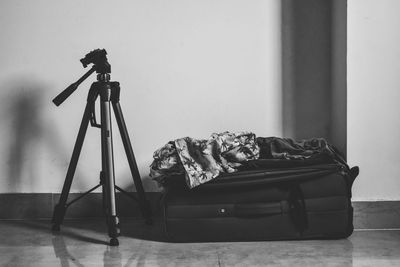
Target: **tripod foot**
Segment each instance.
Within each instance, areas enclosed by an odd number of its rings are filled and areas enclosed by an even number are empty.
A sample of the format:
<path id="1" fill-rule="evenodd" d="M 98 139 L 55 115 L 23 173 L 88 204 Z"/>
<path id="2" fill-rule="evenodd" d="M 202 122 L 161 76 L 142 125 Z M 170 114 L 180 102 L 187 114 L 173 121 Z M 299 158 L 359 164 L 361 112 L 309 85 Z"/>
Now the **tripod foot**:
<path id="1" fill-rule="evenodd" d="M 66 205 L 63 205 L 59 203 L 55 206 L 52 219 L 52 225 L 53 223 L 52 230 L 55 231 L 60 231 L 60 226 L 62 223 L 63 222 L 67 207 Z"/>
<path id="2" fill-rule="evenodd" d="M 119 246 L 119 242 L 117 238 L 111 238 L 110 241 L 109 245 L 112 246 Z"/>

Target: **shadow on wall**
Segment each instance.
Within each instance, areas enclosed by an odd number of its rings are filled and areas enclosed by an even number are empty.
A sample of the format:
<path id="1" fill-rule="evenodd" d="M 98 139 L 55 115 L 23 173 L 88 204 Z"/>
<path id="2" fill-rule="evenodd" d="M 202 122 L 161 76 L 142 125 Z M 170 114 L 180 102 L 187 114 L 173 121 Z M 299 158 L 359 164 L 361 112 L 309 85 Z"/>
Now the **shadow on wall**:
<path id="1" fill-rule="evenodd" d="M 148 192 L 154 192 L 161 191 L 162 188 L 158 186 L 158 184 L 148 175 L 141 175 L 142 184 L 145 191 Z M 129 172 L 124 175 L 124 179 L 125 181 L 129 181 L 129 185 L 125 186 L 123 188 L 129 192 L 135 192 L 137 191 L 135 186 L 133 180 L 132 176 L 130 172 Z M 119 176 L 118 179 L 120 179 Z"/>
<path id="2" fill-rule="evenodd" d="M 3 124 L 8 124 L 8 129 L 2 132 L 5 148 L 3 155 L 3 162 L 6 162 L 4 177 L 8 178 L 6 192 L 33 192 L 37 191 L 37 186 L 36 182 L 38 177 L 53 178 L 51 173 L 47 167 L 58 169 L 61 176 L 56 178 L 59 180 L 60 186 L 57 192 L 61 192 L 62 186 L 70 160 L 73 144 L 63 144 L 50 116 L 49 110 L 53 105 L 51 100 L 55 91 L 49 90 L 49 86 L 39 80 L 31 78 L 27 76 L 18 76 L 8 80 L 2 87 L 1 97 L 3 103 L 0 107 L 0 119 Z M 77 168 L 74 178 L 73 184 L 82 189 L 85 190 L 94 185 L 85 183 L 84 179 L 78 179 L 84 176 L 79 173 L 79 168 Z M 156 184 L 147 174 L 142 179 L 144 187 L 146 191 L 159 191 Z M 137 191 L 134 187 L 130 172 L 127 173 L 129 184 L 122 187 L 129 191 Z M 118 131 L 115 131 L 116 138 L 120 138 Z M 46 152 L 49 156 L 45 159 L 42 159 Z M 49 190 L 45 188 L 40 188 L 41 191 Z M 117 177 L 119 183 L 122 177 Z M 122 160 L 126 160 L 125 156 Z"/>
<path id="3" fill-rule="evenodd" d="M 19 192 L 28 190 L 35 191 L 35 182 L 38 178 L 44 176 L 50 179 L 50 173 L 40 173 L 40 169 L 46 171 L 47 168 L 39 168 L 38 164 L 44 152 L 51 154 L 51 158 L 57 159 L 52 162 L 47 162 L 44 164 L 58 167 L 63 173 L 66 169 L 66 165 L 69 161 L 69 154 L 70 149 L 63 147 L 58 135 L 46 111 L 46 107 L 52 104 L 50 100 L 48 87 L 44 83 L 26 76 L 20 76 L 12 79 L 3 86 L 3 105 L 1 120 L 9 123 L 9 129 L 8 136 L 2 136 L 9 140 L 9 145 L 6 159 L 8 170 L 7 174 L 8 184 L 8 188 L 7 192 Z M 46 191 L 46 187 L 40 189 Z"/>

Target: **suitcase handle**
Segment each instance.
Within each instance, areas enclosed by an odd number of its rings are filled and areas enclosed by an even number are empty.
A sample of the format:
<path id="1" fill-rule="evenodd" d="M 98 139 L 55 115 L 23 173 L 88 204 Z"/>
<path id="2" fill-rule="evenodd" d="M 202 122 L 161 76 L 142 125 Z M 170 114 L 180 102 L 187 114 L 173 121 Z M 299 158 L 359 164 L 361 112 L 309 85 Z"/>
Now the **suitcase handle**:
<path id="1" fill-rule="evenodd" d="M 281 202 L 278 202 L 274 203 L 245 203 L 235 204 L 234 209 L 234 213 L 236 217 L 250 217 L 259 216 L 274 215 L 283 213 L 283 203 Z"/>
<path id="2" fill-rule="evenodd" d="M 351 179 L 350 184 L 350 188 L 359 174 L 359 167 L 357 166 L 354 167 L 352 167 L 349 172 L 350 175 L 349 175 Z"/>

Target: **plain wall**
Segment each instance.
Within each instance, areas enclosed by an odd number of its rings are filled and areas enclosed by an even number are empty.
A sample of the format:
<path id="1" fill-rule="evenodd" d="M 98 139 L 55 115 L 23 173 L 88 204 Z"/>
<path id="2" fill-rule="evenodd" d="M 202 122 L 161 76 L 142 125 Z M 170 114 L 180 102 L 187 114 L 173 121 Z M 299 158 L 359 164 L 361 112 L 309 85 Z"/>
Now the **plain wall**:
<path id="1" fill-rule="evenodd" d="M 349 164 L 360 165 L 361 173 L 354 185 L 354 200 L 400 200 L 400 194 L 400 104 L 400 18 L 399 14 L 400 6 L 400 1 L 394 0 L 348 0 L 348 56 L 347 60 L 348 66 L 348 143 L 347 147 Z"/>
<path id="2" fill-rule="evenodd" d="M 60 107 L 55 107 L 51 101 L 58 93 L 81 76 L 85 71 L 79 61 L 86 53 L 95 48 L 106 48 L 112 68 L 111 79 L 121 82 L 121 103 L 137 160 L 146 190 L 153 191 L 158 187 L 147 177 L 153 152 L 170 140 L 185 136 L 208 138 L 212 132 L 250 130 L 261 136 L 282 135 L 281 114 L 281 62 L 280 1 L 211 0 L 205 1 L 172 0 L 168 1 L 55 1 L 45 0 L 37 1 L 5 0 L 0 2 L 0 122 L 0 193 L 11 192 L 60 192 L 85 105 L 88 88 L 95 78 L 91 77 Z M 89 128 L 71 192 L 82 192 L 97 183 L 100 169 L 100 134 L 97 128 Z M 131 190 L 132 182 L 118 133 L 114 131 L 114 141 L 117 184 Z"/>

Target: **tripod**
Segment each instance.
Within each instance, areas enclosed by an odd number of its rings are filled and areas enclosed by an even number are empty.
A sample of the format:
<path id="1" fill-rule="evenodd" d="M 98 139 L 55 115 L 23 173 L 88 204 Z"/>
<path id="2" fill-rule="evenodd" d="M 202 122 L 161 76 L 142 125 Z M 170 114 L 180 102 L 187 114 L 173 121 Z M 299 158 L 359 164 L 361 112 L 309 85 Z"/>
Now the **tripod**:
<path id="1" fill-rule="evenodd" d="M 106 51 L 97 49 L 88 54 L 81 60 L 85 67 L 85 63 L 94 63 L 93 67 L 75 83 L 70 86 L 55 98 L 53 101 L 56 105 L 60 105 L 65 99 L 77 89 L 78 85 L 95 71 L 98 73 L 97 77 L 97 81 L 92 84 L 88 93 L 87 102 L 79 130 L 76 140 L 59 201 L 54 209 L 52 221 L 54 231 L 59 231 L 62 223 L 64 219 L 67 208 L 72 204 L 96 189 L 102 186 L 103 208 L 107 223 L 111 246 L 116 246 L 120 244 L 117 238 L 120 234 L 119 221 L 116 208 L 115 194 L 117 190 L 139 202 L 141 212 L 147 224 L 151 224 L 151 210 L 148 202 L 145 196 L 143 187 L 133 151 L 119 101 L 120 99 L 120 87 L 118 82 L 110 81 L 110 66 L 105 58 Z M 101 128 L 101 133 L 102 169 L 100 173 L 100 180 L 99 184 L 71 201 L 67 202 L 69 193 L 89 122 L 94 127 Z M 135 186 L 137 190 L 138 197 L 136 198 L 115 184 L 114 163 L 112 133 L 111 118 L 111 104 L 113 109 Z M 100 104 L 101 124 L 96 123 L 95 107 L 96 100 L 100 96 Z"/>

